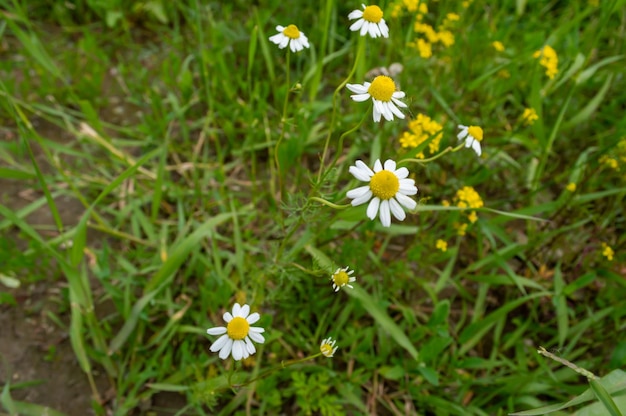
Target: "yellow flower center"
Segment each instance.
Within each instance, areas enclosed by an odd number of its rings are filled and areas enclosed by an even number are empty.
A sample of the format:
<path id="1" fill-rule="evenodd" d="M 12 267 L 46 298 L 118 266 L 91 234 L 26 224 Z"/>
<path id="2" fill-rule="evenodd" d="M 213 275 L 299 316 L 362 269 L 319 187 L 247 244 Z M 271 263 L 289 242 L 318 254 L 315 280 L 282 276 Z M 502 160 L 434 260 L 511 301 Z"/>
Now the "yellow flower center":
<path id="1" fill-rule="evenodd" d="M 376 77 L 372 82 L 368 89 L 368 93 L 375 99 L 381 101 L 387 102 L 391 100 L 392 96 L 396 89 L 394 81 L 388 76 L 381 75 Z"/>
<path id="2" fill-rule="evenodd" d="M 250 326 L 248 322 L 245 318 L 239 317 L 235 317 L 227 324 L 227 333 L 230 338 L 234 340 L 241 340 L 245 338 L 248 334 Z"/>
<path id="3" fill-rule="evenodd" d="M 339 287 L 341 287 L 349 283 L 349 276 L 346 272 L 346 271 L 341 270 L 339 271 L 333 275 L 333 280 L 335 284 Z"/>
<path id="4" fill-rule="evenodd" d="M 390 171 L 386 170 L 382 170 L 374 174 L 370 181 L 370 188 L 374 196 L 384 200 L 390 200 L 398 191 L 400 186 L 398 177 Z"/>
<path id="5" fill-rule="evenodd" d="M 320 351 L 323 355 L 328 356 L 330 356 L 332 353 L 333 348 L 330 344 L 326 343 L 320 347 Z"/>
<path id="6" fill-rule="evenodd" d="M 382 19 L 383 15 L 383 11 L 379 7 L 375 5 L 371 5 L 366 7 L 363 12 L 363 19 L 369 22 L 374 23 L 379 23 Z"/>
<path id="7" fill-rule="evenodd" d="M 288 26 L 283 30 L 283 34 L 291 39 L 298 39 L 300 36 L 300 32 L 297 27 L 297 26 L 292 24 Z"/>
<path id="8" fill-rule="evenodd" d="M 483 138 L 483 131 L 481 127 L 477 126 L 469 126 L 468 131 L 469 135 L 473 137 L 476 140 L 480 142 Z"/>

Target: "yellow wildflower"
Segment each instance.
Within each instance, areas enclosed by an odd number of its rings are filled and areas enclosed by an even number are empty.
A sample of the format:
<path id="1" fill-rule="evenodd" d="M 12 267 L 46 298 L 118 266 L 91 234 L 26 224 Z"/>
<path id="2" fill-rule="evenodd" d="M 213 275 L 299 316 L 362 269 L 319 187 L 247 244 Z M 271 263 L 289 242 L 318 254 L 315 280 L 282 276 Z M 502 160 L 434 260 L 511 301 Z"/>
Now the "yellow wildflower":
<path id="1" fill-rule="evenodd" d="M 465 186 L 457 191 L 456 196 L 457 206 L 461 208 L 479 208 L 484 205 L 483 201 L 478 193 L 474 189 L 474 188 L 469 186 Z"/>
<path id="2" fill-rule="evenodd" d="M 493 43 L 492 41 L 492 46 L 495 50 L 499 52 L 503 52 L 505 49 L 505 48 L 502 42 L 498 41 L 494 41 Z"/>
<path id="3" fill-rule="evenodd" d="M 454 226 L 457 230 L 457 234 L 460 236 L 464 236 L 466 233 L 467 228 L 468 224 L 466 223 L 458 224 L 460 223 L 455 223 Z"/>
<path id="4" fill-rule="evenodd" d="M 440 42 L 446 47 L 449 47 L 453 45 L 455 40 L 454 36 L 451 32 L 447 30 L 443 30 L 438 33 L 438 37 Z"/>
<path id="5" fill-rule="evenodd" d="M 619 170 L 619 165 L 618 160 L 612 157 L 605 155 L 603 155 L 599 160 L 600 163 L 605 165 L 615 170 Z"/>
<path id="6" fill-rule="evenodd" d="M 540 58 L 540 64 L 546 68 L 546 74 L 551 80 L 558 72 L 558 57 L 556 52 L 551 46 L 547 45 L 540 50 L 536 51 L 533 55 L 534 58 Z"/>
<path id="7" fill-rule="evenodd" d="M 603 242 L 602 245 L 602 255 L 608 259 L 606 260 L 612 261 L 614 257 L 614 250 L 607 244 Z"/>
<path id="8" fill-rule="evenodd" d="M 572 182 L 571 182 L 566 186 L 566 190 L 570 192 L 574 192 L 575 191 L 577 186 L 576 183 Z"/>
<path id="9" fill-rule="evenodd" d="M 436 242 L 436 248 L 442 251 L 442 252 L 446 252 L 448 247 L 448 246 L 447 242 L 441 239 L 438 239 Z"/>
<path id="10" fill-rule="evenodd" d="M 447 200 L 442 200 L 442 204 L 441 202 L 442 206 L 448 207 L 449 205 L 450 207 L 450 202 Z"/>
<path id="11" fill-rule="evenodd" d="M 431 44 L 423 39 L 419 38 L 415 44 L 416 49 L 417 48 L 421 58 L 427 59 L 431 57 L 432 55 L 432 49 Z"/>
<path id="12" fill-rule="evenodd" d="M 523 119 L 525 124 L 528 125 L 532 125 L 539 118 L 536 112 L 533 108 L 526 108 L 523 113 L 522 115 L 522 119 Z"/>
<path id="13" fill-rule="evenodd" d="M 469 214 L 468 215 L 468 220 L 472 223 L 476 222 L 478 219 L 478 217 L 475 211 L 473 211 Z"/>
<path id="14" fill-rule="evenodd" d="M 429 42 L 434 43 L 436 42 L 440 39 L 432 26 L 428 24 L 419 22 L 416 22 L 414 26 L 414 32 L 418 33 L 422 33 L 427 38 Z"/>
<path id="15" fill-rule="evenodd" d="M 429 153 L 432 154 L 436 153 L 439 149 L 440 143 L 442 136 L 442 125 L 423 114 L 418 114 L 416 118 L 409 123 L 409 131 L 404 133 L 400 139 L 400 143 L 403 148 L 415 148 L 430 138 L 432 138 L 428 145 Z M 423 159 L 424 157 L 424 151 L 422 151 L 415 157 Z"/>

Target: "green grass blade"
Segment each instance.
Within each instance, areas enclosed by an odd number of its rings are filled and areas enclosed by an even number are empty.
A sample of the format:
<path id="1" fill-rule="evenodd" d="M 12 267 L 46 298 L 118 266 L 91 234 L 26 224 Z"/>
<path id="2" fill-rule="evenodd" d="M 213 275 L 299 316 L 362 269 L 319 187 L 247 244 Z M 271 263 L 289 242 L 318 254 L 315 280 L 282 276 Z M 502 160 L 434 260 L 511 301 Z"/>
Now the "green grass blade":
<path id="1" fill-rule="evenodd" d="M 620 411 L 608 392 L 599 381 L 594 379 L 590 379 L 589 382 L 592 390 L 595 395 L 598 399 L 604 406 L 611 416 L 623 416 L 622 412 Z"/>

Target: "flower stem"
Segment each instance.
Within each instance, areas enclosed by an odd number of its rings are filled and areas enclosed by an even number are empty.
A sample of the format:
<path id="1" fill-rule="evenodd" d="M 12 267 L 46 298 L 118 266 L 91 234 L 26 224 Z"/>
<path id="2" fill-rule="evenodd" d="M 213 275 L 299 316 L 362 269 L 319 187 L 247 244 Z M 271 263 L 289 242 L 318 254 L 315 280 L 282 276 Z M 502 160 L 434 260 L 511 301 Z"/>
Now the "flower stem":
<path id="1" fill-rule="evenodd" d="M 420 159 L 410 158 L 404 159 L 398 162 L 398 164 L 407 163 L 414 163 L 425 164 L 433 161 L 439 158 L 448 153 L 458 151 L 464 147 L 464 141 L 456 147 L 452 148 L 454 147 L 449 146 L 441 152 L 429 158 L 424 159 Z"/>
<path id="2" fill-rule="evenodd" d="M 274 151 L 274 156 L 278 177 L 279 199 L 282 199 L 284 188 L 284 184 L 282 179 L 279 156 L 279 148 L 284 138 L 286 127 L 289 95 L 291 91 L 290 78 L 290 57 L 291 53 L 289 48 L 287 48 L 286 61 L 286 84 L 287 88 L 284 99 L 281 121 L 281 130 L 280 135 L 276 143 Z"/>
<path id="3" fill-rule="evenodd" d="M 365 37 L 360 36 L 358 39 L 357 51 L 354 63 L 352 68 L 348 75 L 340 85 L 335 89 L 332 100 L 333 108 L 330 125 L 328 131 L 320 163 L 320 167 L 318 175 L 318 185 L 321 180 L 322 174 L 324 170 L 324 161 L 326 157 L 331 137 L 335 127 L 337 111 L 337 100 L 339 93 L 346 85 L 354 74 L 355 73 L 364 51 L 365 45 Z"/>

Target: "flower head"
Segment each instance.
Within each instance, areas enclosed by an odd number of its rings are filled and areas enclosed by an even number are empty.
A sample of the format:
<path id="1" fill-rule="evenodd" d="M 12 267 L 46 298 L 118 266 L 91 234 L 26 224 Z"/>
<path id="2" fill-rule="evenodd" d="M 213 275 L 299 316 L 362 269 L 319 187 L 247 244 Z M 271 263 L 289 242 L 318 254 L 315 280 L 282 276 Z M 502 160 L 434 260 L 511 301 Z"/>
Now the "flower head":
<path id="1" fill-rule="evenodd" d="M 276 26 L 276 29 L 279 33 L 270 37 L 269 40 L 278 45 L 281 50 L 289 45 L 292 52 L 299 52 L 305 48 L 309 48 L 309 44 L 308 39 L 303 32 L 300 31 L 295 25 L 291 24 L 291 25 L 284 27 L 280 25 Z"/>
<path id="2" fill-rule="evenodd" d="M 438 239 L 436 242 L 436 248 L 442 251 L 442 252 L 446 252 L 448 247 L 448 246 L 447 242 L 441 239 Z"/>
<path id="3" fill-rule="evenodd" d="M 354 101 L 360 102 L 368 100 L 371 96 L 374 105 L 373 112 L 373 120 L 378 123 L 381 119 L 381 114 L 387 121 L 393 121 L 394 115 L 403 120 L 405 116 L 397 107 L 407 107 L 407 105 L 398 99 L 405 97 L 405 93 L 401 91 L 396 91 L 396 86 L 393 80 L 389 76 L 381 75 L 374 78 L 372 82 L 366 82 L 362 85 L 358 84 L 346 84 L 347 88 L 354 93 L 351 97 Z"/>
<path id="4" fill-rule="evenodd" d="M 329 337 L 326 339 L 324 339 L 320 345 L 320 351 L 325 357 L 332 358 L 338 347 L 336 345 L 335 347 L 336 341 L 331 339 L 333 338 Z"/>
<path id="5" fill-rule="evenodd" d="M 502 42 L 498 41 L 494 41 L 493 43 L 492 41 L 492 46 L 495 50 L 499 52 L 503 52 L 505 49 L 505 48 Z"/>
<path id="6" fill-rule="evenodd" d="M 469 126 L 459 125 L 458 128 L 462 129 L 457 135 L 457 137 L 460 141 L 465 139 L 465 147 L 467 148 L 471 147 L 476 153 L 479 157 L 481 154 L 481 147 L 480 142 L 483 138 L 483 131 L 481 127 L 477 126 Z"/>
<path id="7" fill-rule="evenodd" d="M 608 261 L 612 261 L 614 257 L 614 251 L 608 244 L 603 242 L 602 245 L 602 255 L 607 258 Z"/>
<path id="8" fill-rule="evenodd" d="M 540 58 L 539 64 L 546 68 L 546 75 L 552 80 L 558 72 L 558 57 L 556 52 L 551 46 L 547 45 L 541 49 L 535 52 L 533 55 L 534 58 Z"/>
<path id="9" fill-rule="evenodd" d="M 480 208 L 484 206 L 483 201 L 480 196 L 473 187 L 469 186 L 465 186 L 458 190 L 455 197 L 457 201 L 457 206 L 461 208 Z"/>
<path id="10" fill-rule="evenodd" d="M 442 130 L 443 126 L 428 116 L 420 113 L 416 118 L 409 123 L 409 131 L 403 133 L 402 137 L 398 140 L 403 148 L 413 148 L 417 147 L 427 140 L 431 139 L 427 146 L 430 154 L 436 153 L 439 149 L 440 141 L 443 135 Z M 424 159 L 426 148 L 416 155 L 417 158 Z"/>
<path id="11" fill-rule="evenodd" d="M 565 189 L 570 192 L 575 192 L 577 186 L 575 182 L 571 182 L 567 184 Z"/>
<path id="12" fill-rule="evenodd" d="M 255 348 L 252 341 L 263 344 L 265 340 L 261 333 L 265 332 L 264 328 L 249 326 L 255 323 L 260 319 L 260 315 L 256 312 L 251 314 L 249 305 L 245 304 L 241 307 L 239 303 L 235 303 L 233 307 L 232 314 L 228 312 L 224 313 L 223 318 L 227 323 L 227 327 L 221 327 L 209 328 L 206 332 L 210 335 L 223 335 L 215 341 L 209 349 L 213 352 L 219 352 L 220 359 L 226 359 L 232 353 L 233 358 L 237 361 L 247 358 L 256 352 Z"/>
<path id="13" fill-rule="evenodd" d="M 354 287 L 348 283 L 356 282 L 356 277 L 352 276 L 355 270 L 349 270 L 349 266 L 344 268 L 338 268 L 333 274 L 330 279 L 333 283 L 333 289 L 337 292 L 341 288 L 345 286 L 350 288 Z"/>
<path id="14" fill-rule="evenodd" d="M 522 116 L 522 120 L 523 118 L 525 125 L 530 125 L 534 124 L 535 121 L 539 119 L 539 117 L 536 111 L 532 108 L 526 108 L 523 113 Z"/>
<path id="15" fill-rule="evenodd" d="M 379 212 L 381 222 L 384 227 L 389 227 L 391 223 L 391 213 L 398 220 L 402 221 L 407 217 L 402 206 L 410 210 L 414 209 L 417 203 L 407 195 L 416 195 L 418 190 L 413 179 L 408 179 L 409 172 L 407 168 L 403 167 L 396 170 L 396 163 L 392 160 L 386 160 L 383 167 L 379 159 L 375 161 L 373 172 L 362 160 L 357 160 L 354 166 L 349 167 L 350 173 L 360 181 L 369 182 L 368 185 L 356 188 L 347 192 L 347 197 L 352 199 L 351 205 L 357 206 L 370 201 L 366 211 L 367 217 L 373 220 Z"/>
<path id="16" fill-rule="evenodd" d="M 363 10 L 353 10 L 348 16 L 349 20 L 359 19 L 350 26 L 350 31 L 360 31 L 360 36 L 364 36 L 368 33 L 372 38 L 376 38 L 382 36 L 388 39 L 389 35 L 389 29 L 383 17 L 383 11 L 377 5 L 366 6 L 362 4 Z"/>

